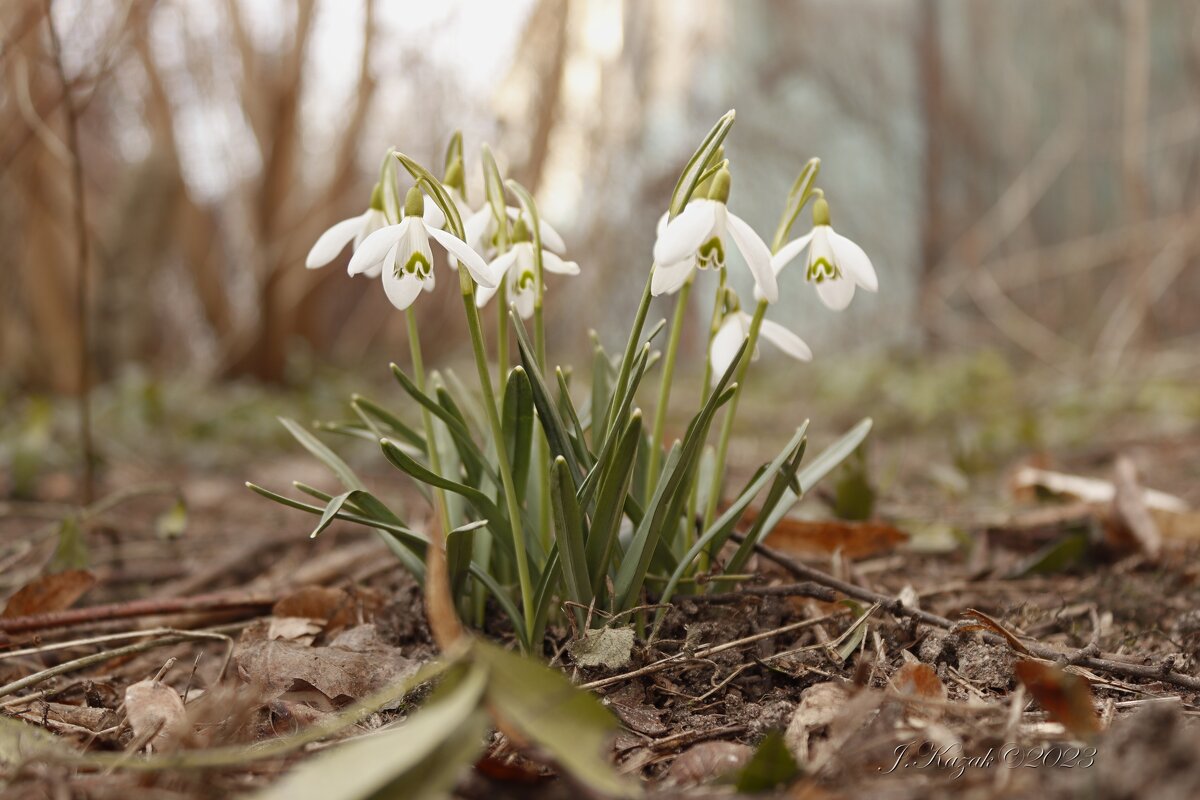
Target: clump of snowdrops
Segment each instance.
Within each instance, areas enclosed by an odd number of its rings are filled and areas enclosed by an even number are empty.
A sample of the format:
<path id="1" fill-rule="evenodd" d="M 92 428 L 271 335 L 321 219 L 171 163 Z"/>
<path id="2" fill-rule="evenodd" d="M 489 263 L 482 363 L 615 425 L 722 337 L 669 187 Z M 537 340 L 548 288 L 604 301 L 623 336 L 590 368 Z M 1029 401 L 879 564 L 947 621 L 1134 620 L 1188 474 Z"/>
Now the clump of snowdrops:
<path id="1" fill-rule="evenodd" d="M 506 615 L 522 651 L 541 652 L 546 625 L 559 614 L 586 628 L 634 623 L 652 636 L 670 599 L 738 579 L 754 547 L 813 485 L 860 445 L 871 425 L 866 419 L 815 458 L 804 462 L 808 421 L 799 421 L 791 438 L 742 485 L 727 486 L 725 463 L 744 382 L 761 339 L 803 362 L 813 358 L 809 346 L 776 319 L 790 316 L 779 294 L 779 282 L 804 279 L 831 310 L 844 309 L 858 288 L 876 291 L 876 273 L 863 250 L 831 227 L 830 205 L 816 182 L 819 160 L 805 163 L 786 198 L 770 244 L 730 209 L 734 169 L 722 145 L 735 120 L 732 110 L 716 123 L 683 169 L 658 226 L 652 264 L 623 349 L 614 354 L 595 338 L 590 369 L 582 382 L 548 359 L 543 317 L 546 284 L 581 272 L 558 233 L 542 219 L 531 195 L 517 181 L 504 179 L 488 147 L 481 148 L 485 197 L 476 208 L 468 200 L 461 135 L 451 138 L 440 178 L 398 150 L 388 151 L 366 212 L 333 225 L 312 247 L 306 267 L 323 268 L 352 244 L 348 273 L 379 280 L 390 302 L 408 318 L 409 367 L 390 366 L 414 417 L 358 395 L 350 399 L 351 421 L 321 425 L 325 431 L 373 440 L 391 465 L 412 480 L 432 509 L 432 530 L 411 528 L 401 507 L 385 504 L 328 445 L 290 419 L 283 422 L 304 447 L 331 469 L 344 490 L 336 495 L 296 483 L 311 503 L 252 486 L 264 496 L 317 516 L 314 537 L 336 519 L 375 528 L 414 576 L 425 581 L 432 551 L 444 547 L 447 581 L 458 615 L 478 628 L 491 608 Z M 448 282 L 461 294 L 477 375 L 477 386 L 426 368 L 412 305 Z M 704 389 L 681 439 L 663 441 L 688 296 L 694 291 L 716 292 L 707 340 Z M 726 280 L 733 249 L 754 280 L 753 300 L 743 301 Z M 492 364 L 479 309 L 488 302 L 501 305 Z M 675 295 L 671 322 L 646 326 L 655 297 Z M 753 520 L 737 548 L 727 547 L 738 524 L 754 504 Z M 658 382 L 655 406 L 645 409 L 637 401 L 646 383 Z M 794 239 L 791 232 L 807 207 L 812 228 Z M 435 266 L 434 244 L 443 251 L 447 267 Z"/>

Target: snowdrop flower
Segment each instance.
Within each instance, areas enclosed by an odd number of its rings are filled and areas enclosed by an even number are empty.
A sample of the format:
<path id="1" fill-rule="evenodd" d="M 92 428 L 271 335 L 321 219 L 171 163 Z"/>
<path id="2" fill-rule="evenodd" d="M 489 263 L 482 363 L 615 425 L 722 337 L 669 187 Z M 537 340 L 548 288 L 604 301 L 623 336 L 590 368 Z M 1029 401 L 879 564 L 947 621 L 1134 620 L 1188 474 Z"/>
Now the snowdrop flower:
<path id="1" fill-rule="evenodd" d="M 509 302 L 515 305 L 522 319 L 528 319 L 533 315 L 536 295 L 536 276 L 534 258 L 534 248 L 524 219 L 518 218 L 513 230 L 513 244 L 508 251 L 491 262 L 489 267 L 498 280 L 507 279 L 507 294 Z M 575 261 L 565 261 L 556 254 L 545 248 L 541 251 L 543 271 L 569 275 L 579 275 L 579 267 Z M 498 292 L 497 288 L 482 288 L 476 295 L 477 306 L 481 308 Z"/>
<path id="2" fill-rule="evenodd" d="M 727 314 L 712 341 L 710 351 L 710 356 L 714 384 L 733 362 L 743 342 L 749 335 L 752 316 L 738 309 Z M 812 361 L 812 352 L 808 345 L 796 334 L 777 323 L 765 319 L 760 322 L 759 337 L 772 343 L 789 356 L 804 362 Z M 759 355 L 757 348 L 751 359 L 757 359 Z"/>
<path id="3" fill-rule="evenodd" d="M 819 196 L 813 206 L 813 229 L 809 233 L 790 242 L 777 252 L 770 263 L 776 275 L 806 248 L 808 248 L 806 280 L 815 285 L 818 296 L 826 306 L 834 310 L 842 310 L 850 304 L 857 286 L 874 293 L 878 288 L 877 276 L 869 258 L 859 245 L 834 231 L 830 224 L 829 206 L 826 200 Z M 756 297 L 761 300 L 763 296 L 756 291 Z"/>
<path id="4" fill-rule="evenodd" d="M 353 249 L 357 249 L 366 238 L 386 225 L 386 217 L 383 209 L 382 188 L 378 182 L 373 189 L 370 206 L 363 214 L 343 220 L 333 225 L 320 236 L 307 255 L 305 263 L 306 268 L 313 269 L 325 266 L 336 258 L 347 245 L 353 243 Z"/>
<path id="5" fill-rule="evenodd" d="M 430 237 L 437 241 L 457 262 L 466 267 L 472 278 L 483 287 L 494 288 L 497 283 L 484 259 L 464 242 L 430 222 L 420 190 L 414 186 L 406 196 L 401 222 L 384 227 L 367 237 L 351 258 L 348 270 L 351 275 L 362 273 L 372 276 L 382 274 L 385 292 L 393 305 L 402 310 L 410 306 L 422 290 L 432 291 L 435 285 Z"/>
<path id="6" fill-rule="evenodd" d="M 674 293 L 680 289 L 696 269 L 724 269 L 726 261 L 726 234 L 742 255 L 755 280 L 757 289 L 773 302 L 777 299 L 778 291 L 769 248 L 745 221 L 728 211 L 727 204 L 731 179 L 728 170 L 723 168 L 714 177 L 707 198 L 693 199 L 680 214 L 668 222 L 661 220 L 653 252 L 654 260 L 651 289 L 653 295 Z"/>
<path id="7" fill-rule="evenodd" d="M 485 203 L 482 208 L 465 218 L 464 227 L 468 244 L 477 251 L 485 253 L 494 249 L 494 238 L 497 232 L 497 223 L 490 204 Z M 539 229 L 541 241 L 544 249 L 562 255 L 566 249 L 565 244 L 560 234 L 548 223 L 543 219 L 539 219 Z M 527 227 L 531 224 L 528 216 L 520 208 L 509 206 L 506 210 L 507 215 L 512 222 L 520 219 Z"/>

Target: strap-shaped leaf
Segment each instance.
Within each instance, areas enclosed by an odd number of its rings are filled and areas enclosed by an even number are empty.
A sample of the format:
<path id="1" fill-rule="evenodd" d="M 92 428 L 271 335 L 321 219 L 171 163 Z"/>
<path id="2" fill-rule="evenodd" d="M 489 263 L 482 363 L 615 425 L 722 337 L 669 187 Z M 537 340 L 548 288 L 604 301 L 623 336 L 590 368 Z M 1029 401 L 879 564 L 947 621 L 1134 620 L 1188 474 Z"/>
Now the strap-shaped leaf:
<path id="1" fill-rule="evenodd" d="M 576 500 L 575 489 L 566 461 L 560 456 L 554 460 L 551 470 L 551 495 L 555 536 L 562 563 L 568 599 L 587 605 L 592 595 L 592 583 L 588 571 L 585 541 L 584 519 Z"/>
<path id="2" fill-rule="evenodd" d="M 392 435 L 404 440 L 423 452 L 427 452 L 426 443 L 423 435 L 397 417 L 369 399 L 356 394 L 351 398 L 351 406 L 359 416 L 366 423 L 368 419 L 373 419 L 387 427 Z M 387 432 L 376 434 L 375 439 L 382 438 Z"/>
<path id="3" fill-rule="evenodd" d="M 279 416 L 279 421 L 298 442 L 311 454 L 328 467 L 343 484 L 346 489 L 362 489 L 366 487 L 349 466 L 333 451 L 294 420 Z"/>
<path id="4" fill-rule="evenodd" d="M 759 492 L 778 476 L 802 446 L 808 422 L 798 428 L 794 435 L 780 452 L 746 487 L 725 512 L 701 535 L 684 555 L 664 588 L 659 602 L 668 604 L 678 584 L 697 557 L 704 551 L 717 552 L 732 532 L 737 522 Z"/>
<path id="5" fill-rule="evenodd" d="M 452 441 L 467 474 L 467 483 L 473 486 L 479 486 L 487 464 L 486 460 L 480 457 L 480 451 L 474 446 L 474 440 L 469 438 L 469 444 L 465 445 L 459 438 L 451 436 Z M 448 391 L 443 387 L 439 386 L 436 390 L 438 402 L 447 412 L 459 420 L 463 428 L 469 430 L 466 420 L 460 408 Z"/>
<path id="6" fill-rule="evenodd" d="M 869 433 L 873 425 L 872 419 L 866 417 L 849 431 L 811 460 L 796 476 L 801 491 L 797 493 L 792 488 L 785 491 L 779 503 L 763 520 L 762 528 L 766 532 L 763 536 L 764 540 L 802 497 L 859 447 Z"/>
<path id="7" fill-rule="evenodd" d="M 741 570 L 753 552 L 755 546 L 762 537 L 765 529 L 763 525 L 789 489 L 796 483 L 796 474 L 804 455 L 807 442 L 806 439 L 797 450 L 795 454 L 779 472 L 773 481 L 756 519 L 725 568 L 726 572 L 733 573 Z"/>
<path id="8" fill-rule="evenodd" d="M 490 463 L 479 449 L 472 436 L 461 414 L 457 416 L 425 393 L 420 391 L 416 385 L 399 366 L 393 363 L 390 368 L 396 380 L 411 397 L 428 410 L 445 425 L 460 453 L 469 453 L 471 461 L 498 486 L 499 479 Z"/>
<path id="9" fill-rule="evenodd" d="M 628 495 L 636 458 L 636 453 L 641 437 L 642 418 L 640 411 L 634 413 L 616 448 L 613 458 L 609 459 L 604 473 L 599 480 L 595 511 L 586 545 L 588 569 L 592 579 L 592 590 L 594 595 L 600 595 L 616 547 L 621 521 L 624 515 L 622 499 Z"/>
<path id="10" fill-rule="evenodd" d="M 533 395 L 529 379 L 523 367 L 517 366 L 510 371 L 506 381 L 502 403 L 502 426 L 506 439 L 506 450 L 511 460 L 514 483 L 518 497 L 525 497 L 529 478 L 533 429 L 535 417 Z"/>
<path id="11" fill-rule="evenodd" d="M 556 457 L 561 456 L 566 460 L 571 470 L 572 476 L 583 476 L 565 426 L 558 412 L 543 376 L 538 366 L 535 351 L 522 322 L 518 316 L 510 310 L 509 315 L 513 323 L 523 364 L 530 382 L 535 407 L 552 454 Z"/>
<path id="12" fill-rule="evenodd" d="M 393 442 L 384 438 L 379 444 L 387 460 L 419 482 L 460 495 L 472 505 L 480 516 L 486 518 L 506 556 L 511 558 L 513 554 L 508 518 L 489 496 L 475 488 L 436 474 L 407 454 Z"/>
<path id="13" fill-rule="evenodd" d="M 669 526 L 674 527 L 685 503 L 690 484 L 713 418 L 718 408 L 732 397 L 733 391 L 729 386 L 737 364 L 748 343 L 744 340 L 734 359 L 714 387 L 701 411 L 690 422 L 682 443 L 673 447 L 651 501 L 647 506 L 645 516 L 635 533 L 618 571 L 616 582 L 617 606 L 623 610 L 634 606 L 643 584 L 647 570 L 660 545 L 664 530 Z"/>
<path id="14" fill-rule="evenodd" d="M 598 448 L 595 464 L 581 485 L 580 502 L 582 507 L 589 508 L 599 479 L 612 457 L 621 437 L 619 433 L 624 431 L 637 390 L 647 368 L 649 352 L 649 346 L 645 345 L 641 350 L 634 364 L 631 376 L 622 398 L 614 397 L 613 406 L 609 413 L 616 414 L 612 419 L 620 426 L 604 430 L 604 437 Z"/>
<path id="15" fill-rule="evenodd" d="M 565 411 L 574 429 L 571 439 L 579 462 L 585 469 L 589 469 L 595 462 L 595 458 L 588 448 L 583 425 L 576 410 L 570 394 L 569 387 L 565 374 L 561 368 L 556 368 L 556 378 L 559 390 L 559 404 Z"/>
<path id="16" fill-rule="evenodd" d="M 590 409 L 591 413 L 591 428 L 594 442 L 599 441 L 607 427 L 607 413 L 611 399 L 615 374 L 611 359 L 600 343 L 594 331 L 592 332 L 593 342 L 592 377 Z"/>
<path id="17" fill-rule="evenodd" d="M 684 208 L 690 199 L 695 188 L 700 182 L 703 174 L 717 153 L 733 124 L 735 117 L 734 111 L 730 110 L 718 120 L 688 161 L 678 180 L 672 195 L 670 207 L 670 217 L 676 217 Z"/>

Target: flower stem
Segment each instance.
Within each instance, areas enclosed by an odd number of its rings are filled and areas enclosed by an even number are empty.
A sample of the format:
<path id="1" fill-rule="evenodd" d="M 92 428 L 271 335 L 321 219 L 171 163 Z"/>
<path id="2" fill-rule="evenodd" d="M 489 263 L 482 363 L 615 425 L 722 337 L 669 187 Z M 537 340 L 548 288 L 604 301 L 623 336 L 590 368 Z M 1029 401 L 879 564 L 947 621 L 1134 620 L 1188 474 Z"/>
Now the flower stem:
<path id="1" fill-rule="evenodd" d="M 683 285 L 678 294 L 672 320 L 654 417 L 651 440 L 651 447 L 648 458 L 647 481 L 644 502 L 648 503 L 653 493 L 657 479 L 662 450 L 664 429 L 672 385 L 679 343 L 686 314 L 688 299 L 693 282 L 690 277 Z"/>
<path id="2" fill-rule="evenodd" d="M 549 552 L 551 543 L 551 498 L 550 475 L 550 456 L 548 442 L 540 432 L 535 437 L 539 485 L 540 489 L 539 496 L 538 523 L 541 543 L 545 552 Z M 534 337 L 535 353 L 539 370 L 546 375 L 546 354 L 545 331 L 543 307 L 544 281 L 541 258 L 535 258 L 536 283 L 534 313 Z"/>
<path id="3" fill-rule="evenodd" d="M 426 378 L 418 329 L 414 312 L 411 307 L 405 311 L 414 380 L 417 388 L 422 394 L 426 394 Z M 427 443 L 430 468 L 435 474 L 442 475 L 439 452 L 436 443 L 436 437 L 432 415 L 423 405 L 421 409 L 423 427 Z M 444 490 L 434 487 L 434 505 L 435 522 L 444 542 L 449 529 L 449 514 Z"/>
<path id="4" fill-rule="evenodd" d="M 705 402 L 710 391 L 713 377 L 711 351 L 713 341 L 721 326 L 724 308 L 726 277 L 725 269 L 719 271 L 719 281 L 716 291 L 708 336 L 705 346 L 705 369 L 701 392 L 701 406 Z M 692 487 L 688 502 L 688 515 L 685 527 L 685 545 L 690 548 L 695 536 L 694 522 L 697 518 L 698 506 L 699 480 Z M 706 556 L 702 554 L 700 563 L 706 565 Z"/>
<path id="5" fill-rule="evenodd" d="M 507 309 L 508 305 L 507 290 L 507 281 L 502 278 L 498 291 L 497 314 L 497 385 L 503 390 L 509 367 L 509 337 Z"/>
<path id="6" fill-rule="evenodd" d="M 512 535 L 526 631 L 533 632 L 536 615 L 534 589 L 531 579 L 520 504 L 516 494 L 510 462 L 486 355 L 486 348 L 475 298 L 474 283 L 466 271 L 460 268 L 459 272 L 461 289 L 486 413 L 493 437 Z M 527 651 L 534 646 L 532 642 L 522 642 L 523 648 Z"/>
<path id="7" fill-rule="evenodd" d="M 747 345 L 737 366 L 734 378 L 735 388 L 724 415 L 720 432 L 712 481 L 704 516 L 704 528 L 707 529 L 712 523 L 719 502 L 729 444 L 744 378 L 756 347 L 762 322 L 768 305 L 767 301 L 760 301 L 757 306 L 750 325 Z M 706 560 L 706 556 L 701 557 Z"/>

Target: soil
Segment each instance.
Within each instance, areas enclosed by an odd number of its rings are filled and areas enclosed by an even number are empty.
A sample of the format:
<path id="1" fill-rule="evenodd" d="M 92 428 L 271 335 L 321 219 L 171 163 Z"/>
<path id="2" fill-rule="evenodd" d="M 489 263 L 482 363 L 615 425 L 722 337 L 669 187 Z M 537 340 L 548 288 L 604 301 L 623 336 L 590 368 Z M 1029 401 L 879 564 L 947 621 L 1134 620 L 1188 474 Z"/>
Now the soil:
<path id="1" fill-rule="evenodd" d="M 1016 797 L 1189 798 L 1200 796 L 1200 692 L 1171 682 L 1070 665 L 1072 654 L 1089 653 L 1190 676 L 1200 675 L 1199 537 L 1171 536 L 1160 559 L 1095 541 L 1082 561 L 1047 574 L 1011 575 L 1073 522 L 1031 528 L 999 523 L 990 511 L 971 520 L 971 497 L 949 510 L 943 500 L 924 504 L 925 519 L 954 516 L 979 545 L 939 549 L 900 544 L 855 560 L 838 553 L 804 553 L 804 564 L 952 621 L 975 608 L 1009 631 L 1066 654 L 1056 668 L 1084 678 L 1100 732 L 1091 736 L 1069 713 L 1070 692 L 1060 687 L 1042 695 L 1017 674 L 1024 656 L 993 632 L 918 623 L 889 603 L 874 609 L 857 636 L 850 626 L 870 604 L 746 593 L 742 590 L 793 584 L 797 578 L 765 557 L 755 559 L 752 580 L 737 590 L 677 599 L 653 641 L 639 636 L 628 664 L 610 670 L 577 667 L 566 650 L 571 630 L 551 627 L 543 653 L 579 684 L 592 685 L 623 725 L 612 756 L 620 771 L 639 778 L 652 797 L 735 797 L 729 782 L 768 734 L 782 731 L 799 772 L 778 791 L 792 797 Z M 246 492 L 241 479 L 310 479 L 310 462 L 269 460 L 234 476 L 227 472 L 111 470 L 113 486 L 166 479 L 181 487 L 189 505 L 187 533 L 167 540 L 156 527 L 170 497 L 134 498 L 83 528 L 89 570 L 96 580 L 77 606 L 234 593 L 265 598 L 267 606 L 96 620 L 70 627 L 8 634 L 0 658 L 0 682 L 8 684 L 97 648 L 44 649 L 56 642 L 160 628 L 191 631 L 221 627 L 226 639 L 191 640 L 108 659 L 0 697 L 3 712 L 44 728 L 81 751 L 117 752 L 146 746 L 123 703 L 129 686 L 158 677 L 186 701 L 192 726 L 173 740 L 151 738 L 151 747 L 183 750 L 267 740 L 302 729 L 435 655 L 418 587 L 372 536 L 336 523 L 315 542 L 307 538 L 309 520 Z M 5 769 L 10 797 L 223 797 L 261 787 L 318 747 L 302 753 L 217 769 L 147 773 L 88 770 L 37 758 Z M 55 497 L 67 483 L 50 475 L 37 501 L 7 504 L 0 519 L 5 594 L 37 580 L 58 542 Z M 537 753 L 520 753 L 495 734 L 488 755 L 455 789 L 460 798 L 579 796 Z M 1142 468 L 1141 482 L 1197 503 L 1200 439 L 1122 444 Z M 924 488 L 892 487 L 879 513 L 913 519 Z M 423 696 L 421 692 L 342 734 L 347 737 L 403 717 Z M 333 678 L 322 666 L 306 673 L 286 660 L 291 652 L 324 664 L 335 654 L 353 675 Z M 1096 475 L 1114 453 L 1086 452 L 1055 466 Z M 249 658 L 266 644 L 275 648 L 269 662 Z M 488 635 L 504 641 L 504 626 L 489 623 Z M 666 659 L 674 659 L 647 674 L 629 675 Z"/>

